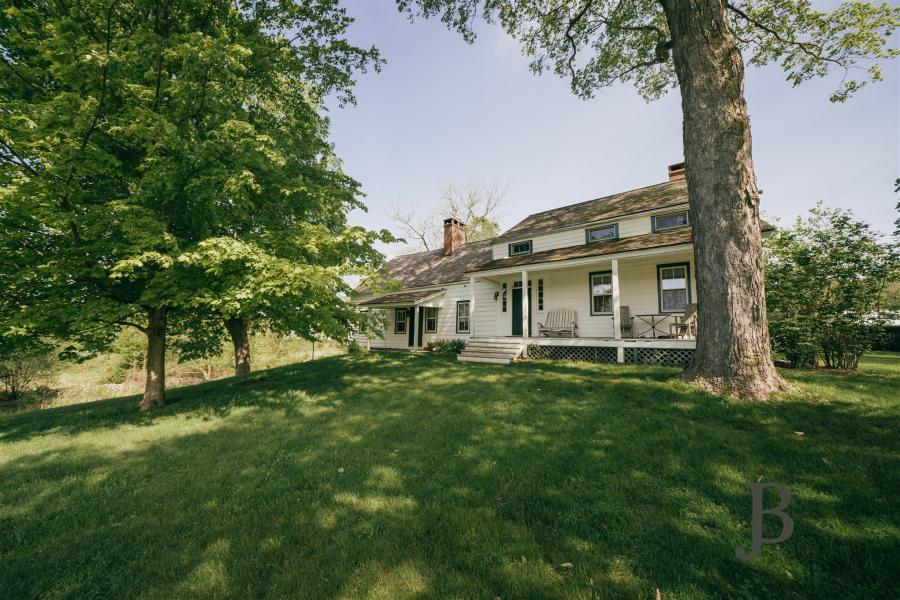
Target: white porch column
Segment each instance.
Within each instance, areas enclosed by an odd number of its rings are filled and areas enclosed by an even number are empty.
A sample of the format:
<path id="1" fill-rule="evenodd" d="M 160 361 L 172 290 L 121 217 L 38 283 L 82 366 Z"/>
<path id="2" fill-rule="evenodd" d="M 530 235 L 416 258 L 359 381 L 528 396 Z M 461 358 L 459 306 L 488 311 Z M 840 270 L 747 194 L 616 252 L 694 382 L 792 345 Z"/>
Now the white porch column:
<path id="1" fill-rule="evenodd" d="M 612 259 L 612 271 L 611 275 L 612 283 L 613 322 L 614 330 L 614 339 L 619 342 L 621 341 L 621 329 L 622 331 L 620 304 L 619 274 L 618 263 L 618 259 Z M 624 348 L 621 343 L 617 345 L 617 363 L 624 363 Z"/>
<path id="2" fill-rule="evenodd" d="M 522 286 L 522 336 L 525 343 L 523 350 L 523 356 L 527 358 L 527 340 L 530 334 L 529 327 L 529 299 L 528 276 L 528 270 L 523 270 L 521 275 L 522 279 L 521 288 Z"/>
<path id="3" fill-rule="evenodd" d="M 476 279 L 474 276 L 470 276 L 469 281 L 470 294 L 469 317 L 469 333 L 470 339 L 474 337 L 475 307 L 476 309 L 476 295 L 475 291 Z"/>

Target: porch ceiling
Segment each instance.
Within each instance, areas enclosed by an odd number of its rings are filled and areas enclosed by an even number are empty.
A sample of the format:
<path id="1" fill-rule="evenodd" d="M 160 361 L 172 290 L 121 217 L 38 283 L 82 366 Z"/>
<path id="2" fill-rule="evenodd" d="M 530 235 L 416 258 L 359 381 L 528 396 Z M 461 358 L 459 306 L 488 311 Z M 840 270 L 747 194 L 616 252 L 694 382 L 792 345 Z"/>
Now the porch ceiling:
<path id="1" fill-rule="evenodd" d="M 692 232 L 690 227 L 635 236 L 631 236 L 619 239 L 554 249 L 525 255 L 519 255 L 490 261 L 478 268 L 475 272 L 479 272 L 542 263 L 555 262 L 642 250 L 687 244 L 692 243 Z"/>

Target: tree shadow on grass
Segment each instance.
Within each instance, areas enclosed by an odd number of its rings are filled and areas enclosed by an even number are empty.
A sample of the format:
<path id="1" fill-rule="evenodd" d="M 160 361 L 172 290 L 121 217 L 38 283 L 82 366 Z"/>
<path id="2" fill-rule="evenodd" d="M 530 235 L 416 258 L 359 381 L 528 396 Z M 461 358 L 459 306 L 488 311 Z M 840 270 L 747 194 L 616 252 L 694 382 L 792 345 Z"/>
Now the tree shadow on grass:
<path id="1" fill-rule="evenodd" d="M 26 444 L 18 455 L 0 463 L 3 497 L 0 587 L 16 597 L 185 597 L 420 598 L 473 597 L 533 598 L 652 597 L 655 588 L 676 596 L 878 597 L 893 589 L 898 543 L 898 418 L 857 404 L 790 399 L 763 405 L 722 400 L 682 386 L 671 370 L 535 363 L 500 367 L 461 364 L 441 357 L 389 356 L 329 359 L 177 391 L 170 406 L 151 418 L 134 414 L 134 405 L 109 400 L 106 413 L 60 410 L 48 428 L 24 419 L 2 441 Z M 759 478 L 786 483 L 794 491 L 795 536 L 746 564 L 735 559 L 734 548 L 749 543 L 750 500 L 744 484 Z"/>

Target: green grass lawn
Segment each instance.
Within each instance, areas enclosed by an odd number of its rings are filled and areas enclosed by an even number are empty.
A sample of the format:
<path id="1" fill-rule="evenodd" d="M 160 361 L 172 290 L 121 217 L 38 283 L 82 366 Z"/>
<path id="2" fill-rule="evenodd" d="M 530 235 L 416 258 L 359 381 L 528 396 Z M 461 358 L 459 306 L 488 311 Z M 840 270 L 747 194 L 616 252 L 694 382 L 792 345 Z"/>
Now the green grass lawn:
<path id="1" fill-rule="evenodd" d="M 900 590 L 900 358 L 886 353 L 867 359 L 862 373 L 785 372 L 800 390 L 764 405 L 725 400 L 686 388 L 671 369 L 540 362 L 504 366 L 460 364 L 448 357 L 388 354 L 336 357 L 171 391 L 169 407 L 149 415 L 137 414 L 135 396 L 0 417 L 0 595 L 4 598 L 451 598 L 468 599 L 654 597 L 657 587 L 664 597 L 888 598 Z M 750 497 L 746 482 L 783 482 L 793 491 L 794 536 L 746 563 L 735 558 L 735 547 L 749 545 Z"/>

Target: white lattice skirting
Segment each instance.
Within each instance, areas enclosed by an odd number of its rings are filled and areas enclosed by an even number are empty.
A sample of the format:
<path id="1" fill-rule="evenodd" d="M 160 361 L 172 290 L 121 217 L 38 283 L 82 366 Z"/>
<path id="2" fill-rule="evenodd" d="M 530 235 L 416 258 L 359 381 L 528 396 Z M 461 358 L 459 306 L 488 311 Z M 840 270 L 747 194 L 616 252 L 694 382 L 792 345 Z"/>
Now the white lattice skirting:
<path id="1" fill-rule="evenodd" d="M 617 348 L 607 346 L 568 346 L 530 345 L 528 351 L 529 357 L 535 359 L 564 360 L 615 364 L 617 360 Z M 666 348 L 624 348 L 624 362 L 630 364 L 659 365 L 685 368 L 690 364 L 694 353 L 694 349 Z"/>

